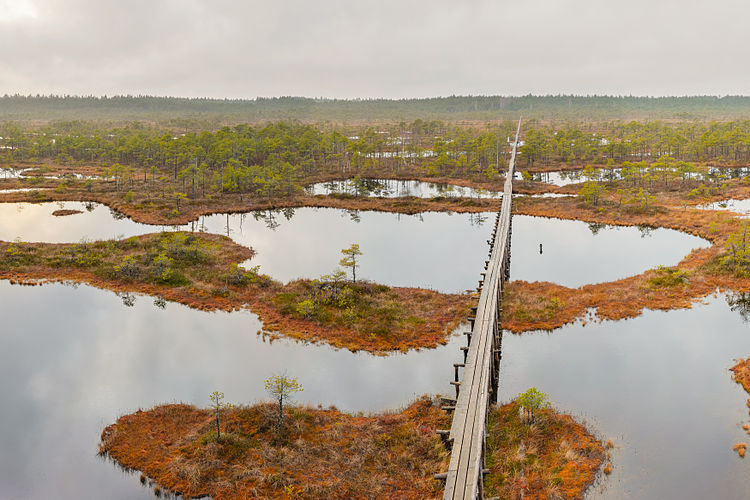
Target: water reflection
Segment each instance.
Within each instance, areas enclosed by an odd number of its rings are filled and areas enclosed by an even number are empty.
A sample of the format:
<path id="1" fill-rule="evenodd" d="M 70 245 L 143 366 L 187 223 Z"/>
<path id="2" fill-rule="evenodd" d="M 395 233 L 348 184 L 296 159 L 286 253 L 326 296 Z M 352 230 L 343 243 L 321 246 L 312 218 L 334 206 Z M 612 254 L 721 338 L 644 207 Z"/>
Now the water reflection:
<path id="1" fill-rule="evenodd" d="M 726 296 L 726 300 L 731 310 L 738 313 L 744 322 L 750 322 L 750 293 L 744 292 L 739 292 L 735 293 L 728 293 Z"/>
<path id="2" fill-rule="evenodd" d="M 647 238 L 652 236 L 654 231 L 654 228 L 650 226 L 644 225 L 638 225 L 640 226 L 636 226 L 641 235 L 641 238 Z"/>
<path id="3" fill-rule="evenodd" d="M 562 186 L 585 182 L 587 179 L 582 170 L 539 172 L 533 173 L 525 172 L 521 169 L 516 171 L 514 178 L 520 180 L 525 178 L 532 181 L 544 183 L 557 186 Z M 750 168 L 742 167 L 719 168 L 710 166 L 705 171 L 697 172 L 693 172 L 682 174 L 684 178 L 690 178 L 703 181 L 716 182 L 725 179 L 742 179 L 747 177 L 750 173 Z M 593 169 L 594 178 L 607 182 L 619 180 L 623 178 L 621 168 L 614 168 L 610 169 Z"/>
<path id="4" fill-rule="evenodd" d="M 309 195 L 322 195 L 343 194 L 355 196 L 369 196 L 390 198 L 411 196 L 423 198 L 446 197 L 495 198 L 502 198 L 502 192 L 491 191 L 480 188 L 465 187 L 456 185 L 409 180 L 375 179 L 353 178 L 355 179 L 339 180 L 313 184 L 304 188 Z"/>
<path id="5" fill-rule="evenodd" d="M 52 189 L 50 188 L 15 188 L 13 189 L 0 189 L 0 194 L 8 193 L 27 192 L 32 192 L 47 191 Z"/>
<path id="6" fill-rule="evenodd" d="M 428 213 L 415 216 L 377 212 L 363 212 L 332 209 L 300 208 L 281 211 L 268 210 L 249 214 L 220 214 L 203 217 L 178 229 L 202 231 L 227 235 L 237 242 L 257 250 L 252 265 L 260 265 L 263 272 L 283 281 L 304 277 L 314 278 L 329 273 L 338 265 L 341 250 L 356 241 L 364 252 L 361 269 L 362 277 L 386 284 L 401 286 L 416 286 L 450 292 L 458 292 L 474 288 L 486 251 L 491 229 L 486 221 L 495 214 L 470 214 Z M 9 241 L 77 242 L 84 238 L 91 240 L 125 237 L 173 228 L 138 224 L 127 218 L 113 217 L 105 206 L 95 206 L 92 211 L 63 218 L 49 216 L 58 204 L 18 204 L 0 204 L 0 240 Z M 83 210 L 81 203 L 63 202 L 62 208 Z"/>
<path id="7" fill-rule="evenodd" d="M 745 218 L 750 216 L 750 199 L 745 199 L 741 200 L 737 199 L 728 199 L 699 205 L 695 208 L 707 210 L 725 210 L 737 213 Z"/>
<path id="8" fill-rule="evenodd" d="M 137 479 L 101 462 L 95 455 L 100 431 L 120 415 L 163 402 L 182 401 L 207 407 L 209 392 L 221 389 L 232 403 L 243 403 L 265 398 L 264 378 L 284 369 L 304 383 L 305 391 L 296 398 L 302 403 L 332 405 L 348 411 L 376 411 L 401 407 L 423 393 L 451 393 L 449 368 L 458 360 L 463 338 L 452 337 L 450 344 L 436 349 L 382 357 L 281 340 L 270 342 L 255 334 L 261 325 L 252 313 L 199 312 L 171 302 L 164 312 L 145 297 L 126 297 L 87 286 L 71 289 L 58 284 L 35 287 L 14 286 L 0 280 L 0 301 L 3 305 L 3 326 L 0 332 L 0 396 L 3 402 L 3 425 L 0 430 L 0 497 L 13 499 L 82 498 L 148 498 L 154 495 L 140 487 Z M 123 300 L 132 302 L 123 308 Z"/>
<path id="9" fill-rule="evenodd" d="M 526 179 L 532 181 L 544 183 L 556 186 L 563 186 L 571 184 L 583 183 L 587 180 L 582 170 L 540 172 L 532 173 L 521 170 L 516 170 L 514 179 L 521 180 Z M 621 179 L 622 175 L 621 168 L 616 168 L 612 169 L 594 169 L 594 177 L 603 181 L 609 182 Z"/>
<path id="10" fill-rule="evenodd" d="M 363 278 L 394 286 L 415 286 L 449 292 L 458 292 L 475 288 L 482 263 L 486 258 L 494 213 L 462 214 L 430 212 L 413 216 L 380 212 L 309 208 L 267 210 L 243 214 L 220 214 L 205 216 L 177 229 L 223 234 L 256 251 L 251 265 L 260 265 L 262 272 L 285 282 L 298 278 L 315 278 L 331 272 L 338 264 L 341 249 L 357 242 L 363 252 L 361 272 Z M 660 265 L 675 265 L 694 248 L 708 246 L 707 242 L 697 237 L 666 229 L 616 227 L 526 216 L 514 216 L 513 224 L 511 272 L 514 279 L 533 281 L 551 281 L 568 287 L 623 278 Z M 93 206 L 88 212 L 61 218 L 49 216 L 55 208 L 85 210 L 79 202 L 62 202 L 57 204 L 0 203 L 0 240 L 12 241 L 18 238 L 24 241 L 73 242 L 131 236 L 173 228 L 138 224 L 127 218 L 114 217 L 104 205 Z M 540 242 L 544 245 L 544 253 L 537 252 Z"/>
<path id="11" fill-rule="evenodd" d="M 86 175 L 78 173 L 64 173 L 60 175 L 52 175 L 48 174 L 49 170 L 45 167 L 35 167 L 19 169 L 15 169 L 8 167 L 0 167 L 1 177 L 5 179 L 17 179 L 21 178 L 30 180 L 39 179 L 73 179 L 77 180 L 98 179 L 106 179 L 106 177 Z"/>
<path id="12" fill-rule="evenodd" d="M 608 226 L 607 224 L 601 223 L 591 222 L 593 223 L 588 223 L 588 227 L 591 232 L 594 236 L 598 235 L 601 230 L 607 228 Z"/>
<path id="13" fill-rule="evenodd" d="M 570 287 L 615 280 L 638 274 L 659 265 L 675 265 L 695 248 L 703 248 L 710 245 L 707 241 L 697 237 L 662 228 L 656 229 L 645 227 L 620 227 L 601 224 L 523 216 L 514 216 L 511 246 L 511 278 L 515 280 L 536 281 L 548 281 Z M 538 250 L 543 243 L 543 253 Z"/>
<path id="14" fill-rule="evenodd" d="M 117 296 L 121 299 L 124 306 L 127 307 L 132 307 L 135 305 L 136 299 L 136 295 L 132 293 L 124 292 L 120 292 L 122 293 L 116 293 Z"/>
<path id="15" fill-rule="evenodd" d="M 750 336 L 740 315 L 730 312 L 721 298 L 713 298 L 705 305 L 697 305 L 691 309 L 667 312 L 646 311 L 642 317 L 624 321 L 570 325 L 551 334 L 504 335 L 500 378 L 501 400 L 507 401 L 532 386 L 549 393 L 554 405 L 586 421 L 604 439 L 614 439 L 613 474 L 604 481 L 604 491 L 594 490 L 587 498 L 621 498 L 644 499 L 667 498 L 696 499 L 719 498 L 746 498 L 750 482 L 746 465 L 731 448 L 746 435 L 740 426 L 747 421 L 746 392 L 733 381 L 728 369 L 736 358 L 745 358 L 750 352 Z"/>
<path id="16" fill-rule="evenodd" d="M 582 171 L 565 171 L 545 172 L 529 173 L 522 170 L 516 170 L 514 179 L 521 180 L 526 179 L 531 181 L 540 182 L 557 186 L 564 186 L 569 184 L 580 183 L 585 181 L 582 175 Z"/>

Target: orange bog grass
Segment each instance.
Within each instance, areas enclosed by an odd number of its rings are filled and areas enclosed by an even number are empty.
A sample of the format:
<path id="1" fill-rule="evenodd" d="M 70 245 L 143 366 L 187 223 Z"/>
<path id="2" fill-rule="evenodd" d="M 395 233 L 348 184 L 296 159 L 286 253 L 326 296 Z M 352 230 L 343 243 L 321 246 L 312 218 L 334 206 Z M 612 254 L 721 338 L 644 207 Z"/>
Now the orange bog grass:
<path id="1" fill-rule="evenodd" d="M 515 401 L 493 410 L 490 417 L 487 460 L 490 471 L 485 484 L 489 496 L 498 496 L 502 498 L 527 498 L 544 499 L 565 498 L 574 499 L 583 498 L 584 492 L 594 481 L 606 457 L 605 446 L 571 417 L 548 409 L 538 411 L 534 423 L 529 423 L 521 417 L 519 404 Z"/>
<path id="2" fill-rule="evenodd" d="M 213 411 L 180 404 L 166 405 L 124 416 L 103 431 L 99 450 L 124 467 L 142 471 L 158 488 L 191 497 L 208 495 L 216 499 L 265 498 L 392 498 L 417 499 L 441 498 L 443 485 L 432 478 L 434 472 L 446 469 L 449 457 L 434 432 L 449 424 L 447 415 L 429 398 L 424 397 L 401 412 L 387 415 L 353 416 L 331 409 L 325 410 L 306 407 L 289 407 L 285 416 L 285 432 L 281 436 L 275 424 L 277 408 L 274 404 L 260 404 L 224 411 L 222 418 L 222 440 L 217 440 Z"/>

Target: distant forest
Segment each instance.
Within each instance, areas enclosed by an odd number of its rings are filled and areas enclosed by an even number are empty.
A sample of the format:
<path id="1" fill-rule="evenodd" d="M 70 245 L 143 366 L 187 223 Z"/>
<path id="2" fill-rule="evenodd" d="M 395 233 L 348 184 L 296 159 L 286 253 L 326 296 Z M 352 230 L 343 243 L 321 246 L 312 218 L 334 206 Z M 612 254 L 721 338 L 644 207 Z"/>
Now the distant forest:
<path id="1" fill-rule="evenodd" d="M 197 129 L 214 128 L 228 124 L 297 120 L 307 122 L 360 122 L 371 121 L 388 122 L 411 121 L 415 119 L 489 121 L 517 119 L 518 115 L 543 121 L 678 120 L 682 121 L 731 120 L 750 118 L 750 96 L 637 97 L 597 96 L 531 96 L 513 97 L 491 96 L 457 96 L 400 100 L 378 99 L 347 100 L 294 97 L 260 98 L 248 100 L 138 96 L 122 96 L 106 97 L 6 95 L 0 98 L 0 121 L 94 120 L 101 121 L 151 121 L 166 125 Z"/>

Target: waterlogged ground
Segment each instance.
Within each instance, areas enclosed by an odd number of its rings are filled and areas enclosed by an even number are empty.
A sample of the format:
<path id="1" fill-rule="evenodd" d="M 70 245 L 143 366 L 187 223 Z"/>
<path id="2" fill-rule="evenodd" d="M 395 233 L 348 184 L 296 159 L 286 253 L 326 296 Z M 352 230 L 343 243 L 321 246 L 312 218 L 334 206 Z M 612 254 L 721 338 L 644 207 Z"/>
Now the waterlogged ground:
<path id="1" fill-rule="evenodd" d="M 696 207 L 700 209 L 711 210 L 722 210 L 734 212 L 741 215 L 744 218 L 750 217 L 750 199 L 745 199 L 741 200 L 735 199 L 729 199 L 708 203 Z"/>
<path id="2" fill-rule="evenodd" d="M 476 287 L 488 249 L 487 243 L 495 217 L 495 213 L 459 214 L 433 212 L 412 216 L 380 212 L 314 208 L 301 208 L 246 214 L 203 216 L 198 221 L 176 229 L 226 234 L 238 243 L 254 248 L 258 253 L 247 265 L 261 265 L 261 271 L 285 282 L 299 277 L 316 278 L 335 269 L 341 257 L 340 250 L 358 242 L 363 253 L 359 277 L 394 286 L 415 286 L 447 292 L 459 292 Z M 531 281 L 546 280 L 570 287 L 627 277 L 657 266 L 676 264 L 694 248 L 708 246 L 705 240 L 671 230 L 593 225 L 582 222 L 515 215 L 513 219 L 512 255 L 512 279 Z M 140 224 L 111 212 L 106 206 L 76 202 L 0 204 L 0 241 L 72 242 L 124 237 L 174 228 Z M 55 218 L 50 214 L 57 209 L 79 210 L 84 213 Z"/>
<path id="3" fill-rule="evenodd" d="M 613 472 L 604 483 L 604 488 L 594 488 L 587 498 L 631 499 L 679 498 L 696 500 L 711 498 L 734 499 L 747 498 L 750 482 L 746 463 L 731 449 L 735 443 L 747 440 L 741 424 L 748 422 L 745 391 L 733 381 L 729 369 L 736 359 L 750 354 L 750 325 L 728 307 L 722 296 L 690 309 L 666 312 L 648 311 L 638 318 L 616 322 L 567 326 L 552 334 L 541 333 L 519 336 L 506 333 L 503 340 L 503 360 L 501 366 L 501 400 L 507 401 L 532 385 L 549 393 L 555 407 L 585 419 L 602 438 L 614 440 Z"/>

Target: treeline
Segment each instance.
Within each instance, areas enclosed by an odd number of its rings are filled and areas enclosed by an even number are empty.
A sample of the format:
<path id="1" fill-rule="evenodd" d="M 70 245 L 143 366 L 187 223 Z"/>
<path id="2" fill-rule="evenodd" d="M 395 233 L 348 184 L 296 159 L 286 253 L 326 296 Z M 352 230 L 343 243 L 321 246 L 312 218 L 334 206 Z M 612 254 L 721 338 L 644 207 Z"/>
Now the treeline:
<path id="1" fill-rule="evenodd" d="M 281 122 L 255 126 L 245 124 L 222 128 L 214 132 L 179 132 L 145 125 L 138 122 L 117 128 L 102 127 L 92 122 L 58 122 L 38 128 L 28 128 L 10 123 L 0 124 L 0 162 L 10 165 L 20 162 L 49 161 L 63 165 L 83 164 L 106 165 L 114 164 L 143 170 L 143 176 L 170 175 L 176 180 L 188 170 L 192 182 L 198 170 L 201 178 L 209 176 L 205 172 L 218 172 L 229 190 L 245 191 L 247 182 L 232 179 L 233 173 L 240 173 L 242 179 L 275 176 L 308 178 L 326 174 L 350 176 L 366 172 L 389 174 L 411 172 L 422 167 L 427 174 L 467 176 L 491 169 L 495 174 L 507 148 L 507 139 L 514 129 L 513 122 L 505 122 L 484 131 L 451 126 L 442 122 L 417 120 L 413 122 L 375 128 L 371 127 L 340 128 Z"/>
<path id="2" fill-rule="evenodd" d="M 597 96 L 558 95 L 509 97 L 505 96 L 458 96 L 412 99 L 359 99 L 353 100 L 294 97 L 243 99 L 220 99 L 141 96 L 42 96 L 6 95 L 0 98 L 0 120 L 43 120 L 66 119 L 118 121 L 129 120 L 152 120 L 196 125 L 287 120 L 322 121 L 393 121 L 421 119 L 458 120 L 492 120 L 515 119 L 519 116 L 548 120 L 585 119 L 607 120 L 616 119 L 731 119 L 750 118 L 750 96 L 695 96 L 673 97 Z"/>
<path id="3" fill-rule="evenodd" d="M 650 210 L 656 198 L 651 194 L 660 191 L 682 191 L 686 198 L 705 198 L 725 192 L 728 187 L 728 181 L 732 178 L 746 178 L 747 169 L 736 169 L 730 170 L 701 166 L 689 162 L 679 161 L 666 155 L 651 163 L 624 161 L 620 170 L 604 169 L 596 169 L 589 165 L 581 171 L 581 177 L 585 182 L 578 194 L 587 205 L 598 205 L 609 195 L 616 200 L 619 206 L 639 210 Z"/>
<path id="4" fill-rule="evenodd" d="M 576 126 L 559 128 L 549 127 L 529 128 L 525 134 L 525 143 L 521 149 L 526 165 L 554 162 L 590 162 L 605 163 L 611 160 L 618 163 L 634 159 L 645 160 L 668 156 L 681 160 L 688 161 L 750 162 L 750 120 L 742 121 L 701 123 L 630 122 L 621 124 L 616 123 L 601 127 L 599 132 L 584 131 Z"/>
<path id="5" fill-rule="evenodd" d="M 221 128 L 215 131 L 187 132 L 134 123 L 122 127 L 110 128 L 91 122 L 56 122 L 40 127 L 26 127 L 11 123 L 0 124 L 0 166 L 9 166 L 24 162 L 49 162 L 64 165 L 88 164 L 107 167 L 117 187 L 138 175 L 147 180 L 181 181 L 193 197 L 199 191 L 203 196 L 212 186 L 225 192 L 276 194 L 290 195 L 308 180 L 324 177 L 385 176 L 410 175 L 492 179 L 504 166 L 516 123 L 508 121 L 480 127 L 459 126 L 439 121 L 417 120 L 390 125 L 349 127 L 282 122 L 254 126 L 247 124 Z M 557 128 L 530 122 L 524 128 L 524 142 L 520 149 L 521 167 L 575 165 L 585 163 L 619 165 L 626 161 L 653 162 L 664 156 L 684 161 L 750 165 L 750 120 L 727 122 L 695 123 L 636 122 L 604 124 L 591 131 L 572 124 Z"/>

